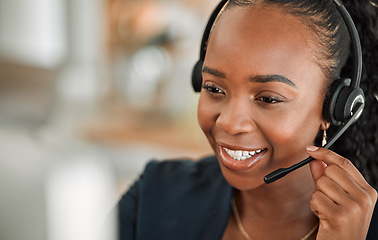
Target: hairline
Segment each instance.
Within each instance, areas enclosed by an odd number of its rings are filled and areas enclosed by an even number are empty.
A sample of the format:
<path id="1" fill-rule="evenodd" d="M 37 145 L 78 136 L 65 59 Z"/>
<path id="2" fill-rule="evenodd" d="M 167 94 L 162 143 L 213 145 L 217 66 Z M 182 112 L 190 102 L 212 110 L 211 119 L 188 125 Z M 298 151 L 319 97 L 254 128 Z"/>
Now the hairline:
<path id="1" fill-rule="evenodd" d="M 320 59 L 325 57 L 324 51 L 329 51 L 327 47 L 322 44 L 321 38 L 319 32 L 319 30 L 315 28 L 316 23 L 315 23 L 301 14 L 283 5 L 280 5 L 276 3 L 270 3 L 263 0 L 248 0 L 241 2 L 234 2 L 228 1 L 223 7 L 216 18 L 209 33 L 208 42 L 212 34 L 213 30 L 217 23 L 219 19 L 226 11 L 236 7 L 247 8 L 253 8 L 257 6 L 274 6 L 285 13 L 289 14 L 297 18 L 301 23 L 305 25 L 307 29 L 315 34 L 311 39 L 311 43 L 314 44 L 312 51 L 311 57 L 314 63 L 320 68 L 323 75 L 322 81 L 324 90 L 321 94 L 325 94 L 329 86 L 338 76 L 331 76 L 333 71 L 331 63 L 327 67 L 326 59 L 322 60 Z M 341 73 L 335 73 L 338 75 Z M 316 51 L 320 48 L 321 50 Z"/>

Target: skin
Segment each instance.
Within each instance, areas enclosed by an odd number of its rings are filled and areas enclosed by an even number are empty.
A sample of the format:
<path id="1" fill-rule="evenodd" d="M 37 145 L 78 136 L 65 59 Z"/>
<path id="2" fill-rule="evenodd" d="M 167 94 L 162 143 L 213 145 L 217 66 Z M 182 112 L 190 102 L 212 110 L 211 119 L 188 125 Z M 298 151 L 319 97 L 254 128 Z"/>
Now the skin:
<path id="1" fill-rule="evenodd" d="M 320 227 L 315 239 L 363 239 L 366 234 L 376 200 L 376 193 L 353 166 L 349 161 L 328 150 L 307 151 L 306 147 L 313 144 L 314 139 L 319 130 L 328 128 L 329 124 L 322 118 L 322 105 L 324 98 L 324 74 L 312 56 L 317 47 L 315 43 L 315 34 L 297 18 L 282 11 L 278 7 L 267 5 L 258 5 L 251 7 L 235 7 L 225 10 L 217 21 L 209 40 L 203 71 L 203 88 L 200 95 L 198 110 L 198 121 L 217 157 L 224 177 L 235 189 L 235 198 L 243 226 L 253 239 L 301 239 L 318 221 Z M 243 150 L 266 149 L 263 157 L 248 170 L 238 171 L 227 167 L 222 161 L 222 146 L 230 149 Z M 267 185 L 262 181 L 265 175 L 281 167 L 287 167 L 304 159 L 310 155 L 318 160 L 290 174 L 277 182 Z M 232 215 L 224 234 L 224 239 L 243 239 Z M 266 76 L 281 76 L 274 78 Z"/>

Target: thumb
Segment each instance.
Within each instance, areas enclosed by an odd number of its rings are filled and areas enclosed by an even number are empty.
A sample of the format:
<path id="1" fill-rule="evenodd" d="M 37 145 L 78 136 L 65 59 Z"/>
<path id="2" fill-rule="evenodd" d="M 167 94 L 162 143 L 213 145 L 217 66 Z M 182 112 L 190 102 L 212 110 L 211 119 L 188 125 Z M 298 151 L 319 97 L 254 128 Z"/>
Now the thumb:
<path id="1" fill-rule="evenodd" d="M 314 160 L 309 163 L 310 168 L 312 175 L 312 176 L 315 182 L 318 178 L 320 178 L 324 173 L 324 171 L 327 165 L 323 162 L 324 161 L 314 159 Z"/>
<path id="2" fill-rule="evenodd" d="M 309 163 L 311 172 L 314 180 L 315 181 L 321 177 L 324 173 L 324 171 L 327 166 L 328 165 L 324 162 L 320 160 L 315 159 Z M 314 151 L 318 150 L 318 147 L 313 146 L 309 146 L 308 148 L 307 146 L 307 151 L 311 152 Z"/>

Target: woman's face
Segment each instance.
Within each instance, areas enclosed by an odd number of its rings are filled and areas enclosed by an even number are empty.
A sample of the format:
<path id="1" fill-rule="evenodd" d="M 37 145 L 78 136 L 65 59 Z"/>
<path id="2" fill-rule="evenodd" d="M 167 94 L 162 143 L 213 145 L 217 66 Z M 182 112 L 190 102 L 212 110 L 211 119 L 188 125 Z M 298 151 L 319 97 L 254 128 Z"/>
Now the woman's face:
<path id="1" fill-rule="evenodd" d="M 226 10 L 218 19 L 209 40 L 203 71 L 203 88 L 200 95 L 198 110 L 198 118 L 200 125 L 216 154 L 225 177 L 230 184 L 239 189 L 246 190 L 255 188 L 262 184 L 265 175 L 281 167 L 287 167 L 307 157 L 305 147 L 312 144 L 317 133 L 324 122 L 322 115 L 324 76 L 320 68 L 312 57 L 316 48 L 314 41 L 315 34 L 297 18 L 273 6 L 255 6 L 251 7 L 234 7 Z"/>

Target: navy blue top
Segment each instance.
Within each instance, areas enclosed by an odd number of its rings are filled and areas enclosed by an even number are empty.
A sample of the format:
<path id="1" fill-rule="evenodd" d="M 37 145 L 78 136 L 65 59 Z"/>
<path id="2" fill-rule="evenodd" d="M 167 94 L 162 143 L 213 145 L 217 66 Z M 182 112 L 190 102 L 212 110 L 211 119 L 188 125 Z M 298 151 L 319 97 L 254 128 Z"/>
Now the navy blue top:
<path id="1" fill-rule="evenodd" d="M 233 188 L 227 183 L 222 174 L 215 155 L 195 162 L 190 160 L 180 160 L 159 162 L 155 161 L 150 162 L 140 178 L 121 199 L 118 205 L 119 235 L 121 240 L 140 239 L 221 239 L 228 223 L 231 211 L 231 200 L 233 193 Z M 378 211 L 376 207 L 368 234 L 368 240 L 378 239 Z"/>

